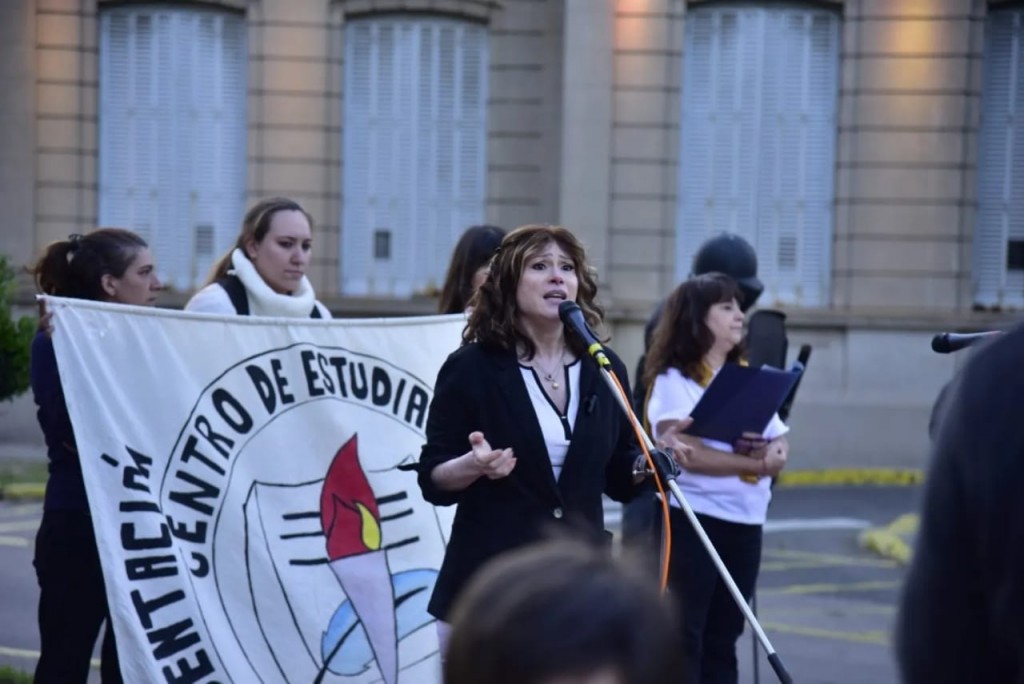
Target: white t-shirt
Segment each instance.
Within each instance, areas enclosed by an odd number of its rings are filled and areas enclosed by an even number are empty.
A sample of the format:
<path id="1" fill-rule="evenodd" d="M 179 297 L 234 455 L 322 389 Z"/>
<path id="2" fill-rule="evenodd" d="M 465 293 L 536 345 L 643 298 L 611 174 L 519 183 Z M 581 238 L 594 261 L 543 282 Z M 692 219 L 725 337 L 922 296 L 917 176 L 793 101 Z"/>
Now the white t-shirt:
<path id="1" fill-rule="evenodd" d="M 771 477 L 762 477 L 755 483 L 744 481 L 738 476 L 712 476 L 693 473 L 683 469 L 677 480 L 680 489 L 695 512 L 742 524 L 764 524 L 771 495 Z M 705 391 L 700 384 L 682 374 L 678 369 L 670 368 L 655 379 L 647 406 L 648 420 L 654 431 L 659 421 L 685 418 L 690 414 Z M 787 433 L 789 429 L 776 414 L 769 423 L 762 436 L 770 441 Z M 702 439 L 706 446 L 732 454 L 732 445 L 712 440 Z M 672 505 L 679 505 L 670 495 Z"/>

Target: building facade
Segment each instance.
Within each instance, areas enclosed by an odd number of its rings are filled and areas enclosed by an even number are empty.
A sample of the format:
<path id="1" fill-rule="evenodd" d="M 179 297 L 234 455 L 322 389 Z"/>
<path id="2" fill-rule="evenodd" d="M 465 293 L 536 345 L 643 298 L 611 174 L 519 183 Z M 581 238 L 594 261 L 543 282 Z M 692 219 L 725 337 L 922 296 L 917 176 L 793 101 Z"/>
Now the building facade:
<path id="1" fill-rule="evenodd" d="M 150 240 L 169 290 L 164 302 L 179 307 L 204 279 L 212 261 L 231 245 L 246 206 L 267 195 L 288 195 L 300 201 L 316 219 L 313 285 L 337 315 L 398 315 L 429 312 L 454 241 L 466 226 L 483 221 L 507 227 L 538 222 L 565 224 L 584 239 L 600 277 L 613 345 L 630 364 L 642 351 L 642 327 L 654 305 L 687 275 L 695 248 L 717 230 L 741 233 L 756 246 L 766 290 L 759 304 L 787 312 L 791 351 L 806 342 L 815 348 L 793 414 L 793 467 L 921 466 L 927 453 L 926 425 L 934 397 L 962 358 L 933 355 L 930 335 L 943 330 L 985 329 L 1008 322 L 1024 302 L 1024 126 L 1015 115 L 1024 105 L 1024 3 L 971 0 L 824 0 L 819 2 L 639 0 L 232 0 L 158 3 L 92 0 L 7 0 L 0 4 L 0 194 L 7 212 L 0 248 L 14 263 L 27 263 L 47 242 L 103 224 L 130 227 Z"/>

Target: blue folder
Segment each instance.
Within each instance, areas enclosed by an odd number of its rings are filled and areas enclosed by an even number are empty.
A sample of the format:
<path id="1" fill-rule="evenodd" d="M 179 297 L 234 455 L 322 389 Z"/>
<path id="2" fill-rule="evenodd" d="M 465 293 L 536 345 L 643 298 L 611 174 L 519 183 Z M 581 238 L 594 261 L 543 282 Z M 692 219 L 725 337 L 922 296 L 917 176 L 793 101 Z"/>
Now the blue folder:
<path id="1" fill-rule="evenodd" d="M 762 433 L 782 405 L 800 376 L 800 369 L 788 371 L 766 366 L 754 368 L 727 362 L 719 371 L 691 413 L 692 423 L 685 432 L 689 434 L 734 445 L 744 432 Z"/>

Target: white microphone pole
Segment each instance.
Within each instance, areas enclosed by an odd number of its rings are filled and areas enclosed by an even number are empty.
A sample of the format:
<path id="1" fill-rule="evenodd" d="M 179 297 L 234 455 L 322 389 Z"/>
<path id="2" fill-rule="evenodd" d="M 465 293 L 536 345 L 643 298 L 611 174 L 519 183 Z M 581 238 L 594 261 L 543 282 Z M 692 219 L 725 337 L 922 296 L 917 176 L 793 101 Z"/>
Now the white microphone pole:
<path id="1" fill-rule="evenodd" d="M 768 661 L 782 684 L 793 684 L 793 680 L 751 609 L 739 590 L 735 582 L 676 482 L 672 472 L 659 472 L 658 475 L 671 491 L 705 548 L 738 607 L 766 652 Z M 565 324 L 581 337 L 588 346 L 588 351 L 598 364 L 602 378 L 637 432 L 641 436 L 648 451 L 653 454 L 659 450 L 643 428 L 629 403 L 620 390 L 617 382 L 612 376 L 611 364 L 602 346 L 587 326 L 576 302 L 567 302 L 560 304 L 560 316 Z M 652 458 L 656 467 L 667 465 L 658 459 Z"/>

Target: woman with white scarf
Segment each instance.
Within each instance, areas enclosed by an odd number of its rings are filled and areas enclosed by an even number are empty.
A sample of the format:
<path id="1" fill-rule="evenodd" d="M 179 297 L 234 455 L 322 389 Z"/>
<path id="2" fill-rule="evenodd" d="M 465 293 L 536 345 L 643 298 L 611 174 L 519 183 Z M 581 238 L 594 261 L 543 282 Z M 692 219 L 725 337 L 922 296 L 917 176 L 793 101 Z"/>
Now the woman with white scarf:
<path id="1" fill-rule="evenodd" d="M 311 259 L 312 237 L 312 218 L 297 202 L 286 198 L 271 198 L 259 202 L 246 213 L 235 247 L 221 258 L 213 270 L 206 286 L 194 295 L 185 306 L 186 311 L 213 313 L 279 317 L 331 318 L 330 312 L 316 299 L 314 291 L 305 273 Z"/>

